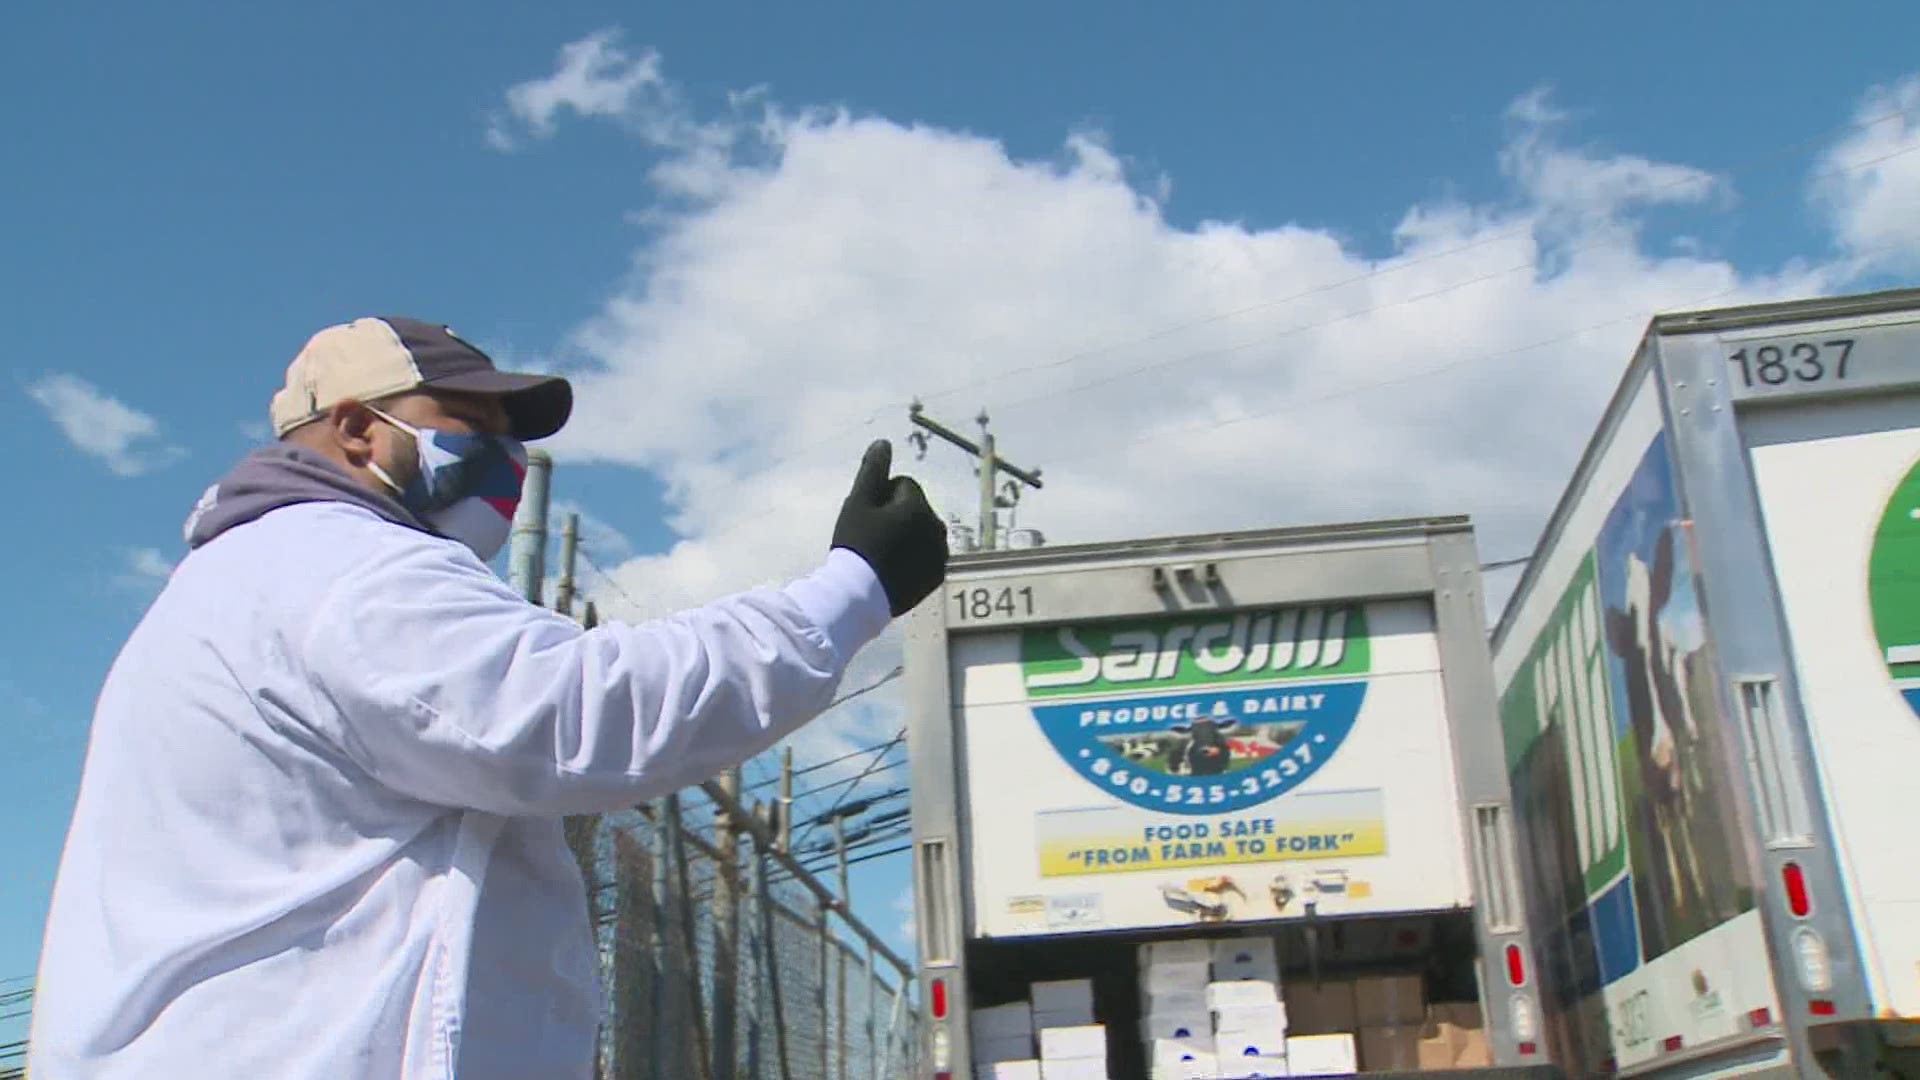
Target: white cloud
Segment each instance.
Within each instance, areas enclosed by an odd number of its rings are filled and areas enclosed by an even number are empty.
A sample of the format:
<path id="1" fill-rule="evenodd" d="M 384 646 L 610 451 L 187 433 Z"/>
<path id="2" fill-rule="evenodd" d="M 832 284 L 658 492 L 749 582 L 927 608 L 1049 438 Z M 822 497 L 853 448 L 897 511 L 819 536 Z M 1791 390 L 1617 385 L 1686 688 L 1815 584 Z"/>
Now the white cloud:
<path id="1" fill-rule="evenodd" d="M 262 444 L 272 441 L 273 433 L 271 425 L 264 421 L 242 421 L 236 426 L 239 432 L 249 443 Z"/>
<path id="2" fill-rule="evenodd" d="M 1864 267 L 1912 271 L 1920 262 L 1920 160 L 1920 108 L 1920 76 L 1911 76 L 1888 86 L 1875 87 L 1863 96 L 1854 116 L 1856 127 L 1823 156 L 1815 179 L 1814 200 L 1827 212 L 1840 247 Z"/>
<path id="3" fill-rule="evenodd" d="M 614 121 L 652 145 L 676 151 L 674 159 L 664 164 L 656 179 L 669 188 L 707 194 L 712 172 L 723 160 L 731 133 L 730 126 L 693 122 L 676 88 L 662 76 L 660 55 L 650 47 L 632 56 L 620 45 L 621 31 L 605 28 L 560 48 L 552 74 L 514 85 L 505 92 L 504 109 L 491 114 L 486 135 L 488 145 L 500 151 L 514 151 L 526 138 L 545 139 L 553 135 L 563 114 Z M 734 104 L 743 105 L 752 95 L 739 95 Z"/>
<path id="4" fill-rule="evenodd" d="M 122 550 L 122 570 L 113 578 L 117 584 L 142 592 L 155 592 L 166 583 L 176 566 L 175 561 L 168 559 L 157 549 L 148 547 L 126 549 Z"/>
<path id="5" fill-rule="evenodd" d="M 664 480 L 678 543 L 613 570 L 639 608 L 609 602 L 616 615 L 649 616 L 801 572 L 820 558 L 863 445 L 886 435 L 941 510 L 971 519 L 975 498 L 969 460 L 940 444 L 919 464 L 905 448 L 907 401 L 923 396 L 931 413 L 959 427 L 985 406 L 1009 458 L 1045 468 L 1046 490 L 1028 495 L 1020 514 L 1056 543 L 1431 513 L 1471 512 L 1486 559 L 1528 551 L 1650 316 L 1656 312 L 1818 294 L 1846 285 L 1845 267 L 1793 265 L 1773 272 L 1749 272 L 1694 249 L 1658 250 L 1641 238 L 1639 214 L 1651 205 L 1689 205 L 1699 214 L 1732 212 L 1732 182 L 1686 165 L 1567 146 L 1564 118 L 1539 94 L 1518 101 L 1500 158 L 1512 190 L 1489 203 L 1427 202 L 1403 208 L 1390 254 L 1362 254 L 1331 229 L 1298 222 L 1258 229 L 1221 221 L 1178 227 L 1162 215 L 1163 176 L 1134 179 L 1104 142 L 1072 132 L 1054 161 L 1017 160 L 989 138 L 878 117 L 766 104 L 758 119 L 714 121 L 725 134 L 666 157 L 704 176 L 702 195 L 658 169 L 649 178 L 683 203 L 652 215 L 656 238 L 636 256 L 636 274 L 575 337 L 579 409 L 554 448 L 564 462 L 593 460 L 643 467 Z M 898 722 L 897 699 L 884 692 L 802 733 L 814 755 L 884 737 Z M 867 651 L 849 687 L 899 662 L 897 633 Z"/>
<path id="6" fill-rule="evenodd" d="M 1559 138 L 1570 117 L 1552 104 L 1547 90 L 1538 89 L 1516 100 L 1509 108 L 1510 140 L 1499 156 L 1503 170 L 1517 185 L 1520 193 L 1535 210 L 1571 213 L 1588 220 L 1577 224 L 1592 225 L 1595 218 L 1613 219 L 1637 205 L 1699 203 L 1723 187 L 1720 179 L 1707 172 L 1684 165 L 1656 162 L 1634 155 L 1606 154 L 1568 147 Z"/>
<path id="7" fill-rule="evenodd" d="M 917 940 L 917 922 L 913 888 L 910 884 L 896 896 L 892 906 L 894 911 L 900 918 L 898 929 L 898 939 L 910 946 Z"/>
<path id="8" fill-rule="evenodd" d="M 163 442 L 157 419 L 130 407 L 75 375 L 55 372 L 27 386 L 27 393 L 38 402 L 76 448 L 102 461 L 115 475 L 136 476 L 174 463 L 186 454 L 182 448 Z"/>

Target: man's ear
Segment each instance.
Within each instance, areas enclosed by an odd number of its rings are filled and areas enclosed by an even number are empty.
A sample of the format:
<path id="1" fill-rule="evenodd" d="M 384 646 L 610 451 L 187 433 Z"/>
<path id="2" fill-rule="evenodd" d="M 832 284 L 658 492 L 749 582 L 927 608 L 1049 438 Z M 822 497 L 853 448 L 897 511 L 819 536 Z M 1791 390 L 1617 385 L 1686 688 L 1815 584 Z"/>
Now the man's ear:
<path id="1" fill-rule="evenodd" d="M 356 401 L 343 401 L 336 404 L 329 410 L 326 421 L 336 444 L 353 465 L 362 466 L 374 456 L 372 430 L 377 419 L 370 409 Z"/>

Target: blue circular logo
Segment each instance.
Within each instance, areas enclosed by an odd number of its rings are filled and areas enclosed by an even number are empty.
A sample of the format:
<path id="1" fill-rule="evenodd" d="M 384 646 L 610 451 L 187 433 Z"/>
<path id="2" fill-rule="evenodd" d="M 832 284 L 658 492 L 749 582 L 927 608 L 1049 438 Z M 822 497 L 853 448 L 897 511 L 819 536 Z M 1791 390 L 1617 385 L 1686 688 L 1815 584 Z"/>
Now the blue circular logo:
<path id="1" fill-rule="evenodd" d="M 1292 683 L 1242 689 L 1089 700 L 1030 706 L 1043 732 L 1063 758 L 1102 792 L 1148 810 L 1195 815 L 1229 812 L 1257 805 L 1283 794 L 1313 775 L 1343 742 L 1356 719 L 1367 688 L 1365 681 L 1303 685 Z"/>

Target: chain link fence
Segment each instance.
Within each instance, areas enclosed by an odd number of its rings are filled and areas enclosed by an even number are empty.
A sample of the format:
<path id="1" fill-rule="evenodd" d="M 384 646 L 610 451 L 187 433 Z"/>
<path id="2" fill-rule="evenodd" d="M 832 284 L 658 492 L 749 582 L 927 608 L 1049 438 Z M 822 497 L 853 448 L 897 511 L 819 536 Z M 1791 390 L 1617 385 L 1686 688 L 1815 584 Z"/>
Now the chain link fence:
<path id="1" fill-rule="evenodd" d="M 697 825 L 678 796 L 633 811 L 570 824 L 590 888 L 608 1007 L 601 1030 L 601 1076 L 609 1080 L 891 1080 L 916 1073 L 919 1044 L 912 973 L 867 942 L 841 896 L 830 897 L 796 877 L 795 867 L 721 813 Z"/>

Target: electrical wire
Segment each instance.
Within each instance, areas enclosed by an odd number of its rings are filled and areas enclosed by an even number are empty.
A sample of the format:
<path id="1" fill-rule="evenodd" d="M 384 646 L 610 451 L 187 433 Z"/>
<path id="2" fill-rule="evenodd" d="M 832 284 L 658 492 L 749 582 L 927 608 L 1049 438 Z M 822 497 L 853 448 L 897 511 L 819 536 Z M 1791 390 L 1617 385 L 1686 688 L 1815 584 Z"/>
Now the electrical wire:
<path id="1" fill-rule="evenodd" d="M 862 772 L 847 781 L 835 783 L 845 783 L 848 789 L 825 814 L 818 815 L 808 824 L 805 832 L 795 842 L 795 846 L 801 846 L 823 820 L 830 820 L 846 803 L 847 797 L 861 781 L 870 776 L 890 749 L 904 741 L 907 730 L 903 727 L 885 744 Z"/>

